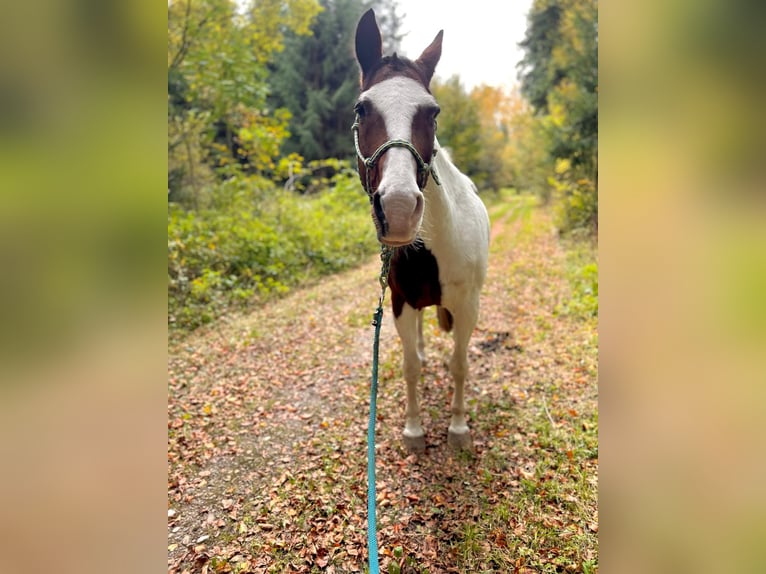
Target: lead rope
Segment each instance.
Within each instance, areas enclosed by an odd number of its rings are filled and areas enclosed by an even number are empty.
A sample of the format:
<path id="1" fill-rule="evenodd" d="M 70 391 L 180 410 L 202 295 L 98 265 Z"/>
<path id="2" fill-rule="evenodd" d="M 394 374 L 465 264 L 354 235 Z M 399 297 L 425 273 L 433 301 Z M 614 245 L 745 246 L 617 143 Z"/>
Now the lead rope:
<path id="1" fill-rule="evenodd" d="M 374 335 L 371 385 L 370 410 L 367 439 L 368 471 L 368 561 L 370 574 L 378 574 L 379 570 L 376 522 L 375 454 L 374 446 L 375 434 L 376 406 L 378 379 L 379 345 L 379 339 L 383 313 L 383 307 L 391 259 L 395 248 L 382 245 L 380 255 L 382 264 L 379 278 L 381 289 L 378 306 L 373 316 L 372 324 L 375 328 Z"/>

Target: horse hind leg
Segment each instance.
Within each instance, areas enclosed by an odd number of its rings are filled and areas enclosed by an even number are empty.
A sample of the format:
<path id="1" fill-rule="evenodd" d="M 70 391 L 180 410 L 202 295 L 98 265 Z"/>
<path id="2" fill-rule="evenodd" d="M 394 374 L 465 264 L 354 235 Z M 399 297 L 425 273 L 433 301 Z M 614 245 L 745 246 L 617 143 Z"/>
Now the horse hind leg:
<path id="1" fill-rule="evenodd" d="M 409 305 L 405 304 L 399 317 L 395 317 L 395 323 L 403 348 L 403 372 L 407 388 L 406 396 L 407 400 L 406 405 L 405 424 L 403 432 L 403 440 L 406 447 L 412 451 L 421 452 L 425 450 L 425 439 L 421 421 L 418 400 L 417 387 L 421 373 L 422 361 L 419 347 L 422 340 L 419 324 L 422 313 Z"/>
<path id="2" fill-rule="evenodd" d="M 453 448 L 464 450 L 471 449 L 472 445 L 471 435 L 466 419 L 465 394 L 465 382 L 468 371 L 467 351 L 470 338 L 478 317 L 478 303 L 471 305 L 466 305 L 458 312 L 453 314 L 454 320 L 454 330 L 453 334 L 454 348 L 450 363 L 450 371 L 453 379 L 454 389 L 451 407 L 451 419 L 448 431 L 448 445 Z"/>

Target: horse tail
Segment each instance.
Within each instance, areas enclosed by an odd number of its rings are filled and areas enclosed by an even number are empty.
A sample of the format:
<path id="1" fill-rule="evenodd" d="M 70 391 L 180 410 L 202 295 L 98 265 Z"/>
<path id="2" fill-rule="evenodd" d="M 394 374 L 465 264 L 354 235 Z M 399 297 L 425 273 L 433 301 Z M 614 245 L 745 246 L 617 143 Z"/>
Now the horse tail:
<path id="1" fill-rule="evenodd" d="M 453 326 L 453 317 L 449 310 L 441 306 L 437 306 L 437 316 L 439 325 L 442 330 L 446 332 L 450 332 Z"/>

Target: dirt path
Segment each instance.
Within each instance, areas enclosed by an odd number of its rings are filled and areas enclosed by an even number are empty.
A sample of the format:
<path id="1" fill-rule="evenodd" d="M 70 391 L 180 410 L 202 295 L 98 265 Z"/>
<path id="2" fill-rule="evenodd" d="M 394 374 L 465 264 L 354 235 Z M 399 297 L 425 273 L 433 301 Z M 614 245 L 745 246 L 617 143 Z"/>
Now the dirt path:
<path id="1" fill-rule="evenodd" d="M 511 197 L 494 206 L 490 271 L 482 298 L 482 313 L 469 350 L 470 376 L 467 397 L 475 446 L 473 454 L 452 453 L 445 444 L 451 389 L 446 363 L 452 345 L 448 335 L 439 332 L 433 311 L 427 312 L 426 338 L 429 359 L 424 372 L 422 409 L 428 447 L 419 458 L 404 451 L 399 436 L 403 422 L 404 388 L 399 364 L 401 352 L 388 308 L 382 330 L 377 453 L 379 540 L 382 572 L 597 572 L 597 340 L 595 320 L 562 312 L 571 296 L 568 266 L 571 260 L 553 233 L 548 214 L 526 198 Z M 366 426 L 372 331 L 369 321 L 377 301 L 377 260 L 329 279 L 251 314 L 222 321 L 169 350 L 169 572 L 366 572 Z"/>

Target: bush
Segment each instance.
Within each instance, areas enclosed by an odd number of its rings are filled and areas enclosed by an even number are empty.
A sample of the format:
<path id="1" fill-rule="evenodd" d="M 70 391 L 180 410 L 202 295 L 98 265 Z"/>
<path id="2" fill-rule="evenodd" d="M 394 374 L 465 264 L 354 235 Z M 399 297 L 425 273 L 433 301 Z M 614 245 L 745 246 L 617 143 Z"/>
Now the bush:
<path id="1" fill-rule="evenodd" d="M 598 317 L 598 288 L 599 278 L 597 257 L 595 244 L 590 241 L 579 239 L 566 239 L 565 243 L 567 256 L 566 269 L 566 276 L 570 289 L 570 297 L 557 306 L 556 313 L 568 315 L 587 320 Z"/>
<path id="2" fill-rule="evenodd" d="M 562 234 L 596 235 L 598 231 L 598 194 L 595 182 L 589 178 L 578 174 L 571 167 L 569 160 L 557 160 L 555 172 L 555 177 L 549 178 L 549 182 L 554 190 L 554 199 L 556 203 L 555 218 L 556 224 Z"/>
<path id="3" fill-rule="evenodd" d="M 212 189 L 206 202 L 207 207 L 198 211 L 188 211 L 176 204 L 169 204 L 168 223 L 168 313 L 170 328 L 187 331 L 213 320 L 231 308 L 242 308 L 285 293 L 291 288 L 323 275 L 336 272 L 357 264 L 376 251 L 377 243 L 370 218 L 368 202 L 355 177 L 343 173 L 320 193 L 305 197 L 280 188 L 270 181 L 254 178 L 233 178 Z"/>

